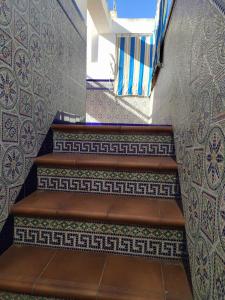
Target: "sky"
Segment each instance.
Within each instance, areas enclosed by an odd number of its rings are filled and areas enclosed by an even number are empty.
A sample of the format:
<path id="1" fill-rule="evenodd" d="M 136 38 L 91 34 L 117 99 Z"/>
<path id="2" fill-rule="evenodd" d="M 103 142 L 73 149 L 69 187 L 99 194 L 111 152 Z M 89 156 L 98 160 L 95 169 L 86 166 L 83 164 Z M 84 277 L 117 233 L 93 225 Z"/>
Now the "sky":
<path id="1" fill-rule="evenodd" d="M 155 17 L 156 5 L 156 0 L 117 0 L 117 5 L 118 17 L 123 18 L 151 18 Z M 112 9 L 113 5 L 113 0 L 107 0 L 109 4 L 110 9 Z"/>

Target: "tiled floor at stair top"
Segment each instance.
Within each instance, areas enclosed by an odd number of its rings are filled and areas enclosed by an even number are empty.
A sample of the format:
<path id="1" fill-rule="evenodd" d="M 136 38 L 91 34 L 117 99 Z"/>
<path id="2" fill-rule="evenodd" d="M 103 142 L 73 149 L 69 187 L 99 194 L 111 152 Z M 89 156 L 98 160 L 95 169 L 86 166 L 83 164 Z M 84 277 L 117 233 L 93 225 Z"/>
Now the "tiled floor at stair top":
<path id="1" fill-rule="evenodd" d="M 7 252 L 0 257 L 0 290 L 16 293 L 22 293 L 40 296 L 46 296 L 67 299 L 135 300 L 191 300 L 192 297 L 189 283 L 182 263 L 170 263 L 147 259 L 85 252 L 62 250 L 52 250 L 45 248 L 22 246 L 12 246 Z"/>

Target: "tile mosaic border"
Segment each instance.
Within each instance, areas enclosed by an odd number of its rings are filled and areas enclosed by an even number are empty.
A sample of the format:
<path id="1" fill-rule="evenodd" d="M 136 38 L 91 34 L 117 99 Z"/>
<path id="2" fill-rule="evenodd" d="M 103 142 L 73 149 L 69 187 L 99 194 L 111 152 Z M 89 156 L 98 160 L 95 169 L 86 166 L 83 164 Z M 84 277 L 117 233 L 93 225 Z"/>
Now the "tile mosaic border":
<path id="1" fill-rule="evenodd" d="M 121 194 L 128 195 L 145 196 L 169 198 L 179 198 L 179 187 L 177 174 L 156 173 L 150 172 L 143 173 L 139 172 L 124 172 L 114 171 L 116 172 L 109 171 L 74 169 L 44 168 L 40 167 L 38 169 L 38 189 L 43 190 L 74 191 L 78 192 L 100 193 Z"/>
<path id="2" fill-rule="evenodd" d="M 33 218 L 15 217 L 14 239 L 14 243 L 58 248 L 91 251 L 100 251 L 112 253 L 165 259 L 182 259 L 187 257 L 186 250 L 185 232 L 181 229 L 170 229 L 154 228 L 143 226 L 119 225 L 96 222 L 79 222 L 64 220 Z"/>
<path id="3" fill-rule="evenodd" d="M 1 292 L 0 290 L 0 299 L 3 300 L 64 300 L 61 298 L 53 298 L 38 296 L 30 295 L 26 294 L 22 294 L 6 292 Z"/>
<path id="4" fill-rule="evenodd" d="M 161 156 L 175 156 L 175 149 L 173 141 L 173 137 L 168 135 L 162 136 L 157 136 L 151 135 L 147 136 L 141 135 L 118 135 L 84 134 L 74 134 L 58 132 L 54 132 L 54 152 L 68 152 L 91 153 L 111 154 L 120 155 Z"/>

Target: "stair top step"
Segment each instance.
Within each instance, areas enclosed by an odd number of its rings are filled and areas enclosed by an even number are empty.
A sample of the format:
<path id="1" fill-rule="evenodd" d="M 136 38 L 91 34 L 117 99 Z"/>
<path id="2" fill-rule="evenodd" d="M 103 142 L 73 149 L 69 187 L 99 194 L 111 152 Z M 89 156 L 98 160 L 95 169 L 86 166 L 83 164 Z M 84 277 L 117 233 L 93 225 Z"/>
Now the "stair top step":
<path id="1" fill-rule="evenodd" d="M 60 124 L 56 124 L 51 126 L 52 129 L 56 131 L 60 131 L 72 133 L 72 132 L 79 133 L 105 133 L 111 134 L 115 133 L 120 134 L 147 134 L 168 135 L 172 135 L 173 131 L 172 126 L 168 125 L 152 125 L 136 126 L 128 125 L 130 126 L 122 125 L 89 125 L 72 125 Z"/>
<path id="2" fill-rule="evenodd" d="M 178 227 L 183 227 L 185 223 L 182 212 L 176 200 L 170 199 L 152 199 L 147 197 L 143 197 L 108 195 L 83 193 L 67 192 L 36 191 L 24 199 L 13 206 L 11 212 L 16 216 L 59 218 L 81 220 L 96 220 L 114 223 L 148 225 Z"/>
<path id="3" fill-rule="evenodd" d="M 65 153 L 51 153 L 43 156 L 37 157 L 34 161 L 37 165 L 44 166 L 82 168 L 110 169 L 119 170 L 148 170 L 171 171 L 177 171 L 177 164 L 173 157 L 148 157 L 126 156 L 105 155 L 95 154 L 87 154 Z"/>
<path id="4" fill-rule="evenodd" d="M 89 300 L 93 299 L 102 300 L 136 300 L 134 299 L 148 300 L 179 299 L 188 300 L 192 300 L 191 288 L 182 262 L 169 262 L 101 253 L 85 252 L 66 250 L 57 250 L 45 248 L 26 246 L 17 246 L 13 245 L 0 258 L 0 290 L 16 293 L 23 293 L 37 296 L 52 297 L 58 297 L 64 299 L 80 299 Z"/>

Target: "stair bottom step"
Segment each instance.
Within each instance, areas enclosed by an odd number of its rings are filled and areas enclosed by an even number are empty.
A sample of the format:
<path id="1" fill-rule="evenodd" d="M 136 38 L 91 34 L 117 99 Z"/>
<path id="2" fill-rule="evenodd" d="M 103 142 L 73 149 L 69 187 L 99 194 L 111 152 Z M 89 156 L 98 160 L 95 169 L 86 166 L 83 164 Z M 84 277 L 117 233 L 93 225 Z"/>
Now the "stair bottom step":
<path id="1" fill-rule="evenodd" d="M 0 299 L 46 299 L 42 297 L 48 297 L 58 299 L 74 299 L 129 300 L 154 300 L 177 299 L 188 300 L 192 299 L 191 289 L 187 277 L 184 266 L 181 262 L 171 263 L 141 258 L 112 255 L 100 253 L 74 251 L 66 250 L 57 250 L 45 248 L 12 245 L 0 258 Z"/>

